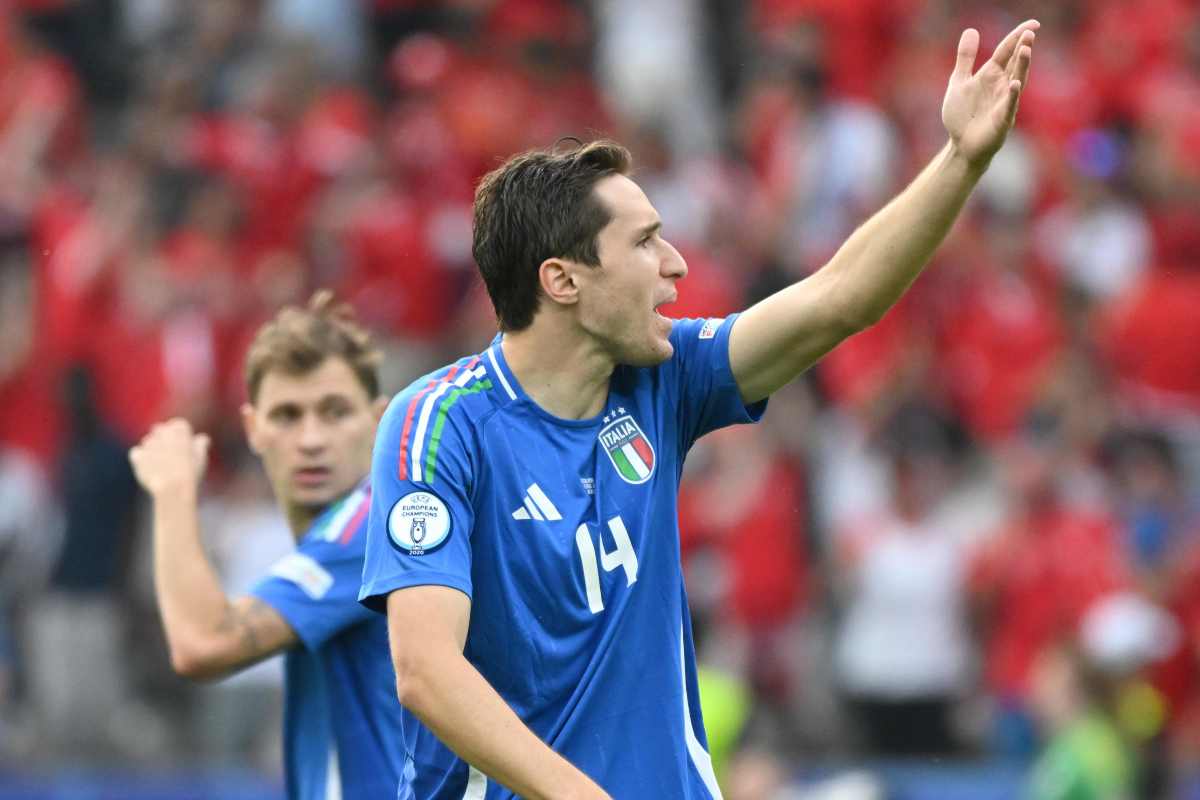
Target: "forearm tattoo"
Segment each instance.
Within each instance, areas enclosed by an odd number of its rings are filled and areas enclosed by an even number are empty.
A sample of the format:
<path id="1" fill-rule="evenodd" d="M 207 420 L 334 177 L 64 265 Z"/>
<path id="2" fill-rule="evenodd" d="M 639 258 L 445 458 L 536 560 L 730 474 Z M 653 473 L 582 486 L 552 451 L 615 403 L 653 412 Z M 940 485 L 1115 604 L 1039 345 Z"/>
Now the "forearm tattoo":
<path id="1" fill-rule="evenodd" d="M 264 647 L 263 635 L 274 618 L 276 612 L 268 605 L 258 598 L 251 597 L 244 604 L 232 605 L 227 609 L 221 628 L 223 632 L 236 632 L 243 652 L 247 655 L 255 655 L 261 653 Z"/>

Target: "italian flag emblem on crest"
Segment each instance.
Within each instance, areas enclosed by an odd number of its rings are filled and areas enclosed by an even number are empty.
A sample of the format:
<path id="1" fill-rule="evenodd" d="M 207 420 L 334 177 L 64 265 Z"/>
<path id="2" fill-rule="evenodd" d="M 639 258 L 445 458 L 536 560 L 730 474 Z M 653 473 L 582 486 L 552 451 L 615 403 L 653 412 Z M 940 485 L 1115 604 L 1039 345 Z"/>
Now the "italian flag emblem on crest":
<path id="1" fill-rule="evenodd" d="M 631 416 L 625 414 L 604 427 L 599 434 L 599 440 L 617 471 L 626 482 L 637 484 L 647 481 L 653 473 L 655 460 L 654 451 L 648 439 Z"/>

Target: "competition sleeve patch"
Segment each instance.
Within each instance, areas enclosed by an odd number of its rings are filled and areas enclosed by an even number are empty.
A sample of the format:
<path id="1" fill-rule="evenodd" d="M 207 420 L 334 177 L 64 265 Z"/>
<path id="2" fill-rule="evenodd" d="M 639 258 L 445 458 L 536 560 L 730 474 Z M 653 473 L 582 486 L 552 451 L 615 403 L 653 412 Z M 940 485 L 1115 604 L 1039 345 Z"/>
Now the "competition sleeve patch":
<path id="1" fill-rule="evenodd" d="M 705 321 L 698 334 L 698 338 L 702 340 L 714 338 L 717 332 L 725 321 L 725 318 L 710 318 Z"/>
<path id="2" fill-rule="evenodd" d="M 308 555 L 296 552 L 284 557 L 272 567 L 270 574 L 289 581 L 295 584 L 314 600 L 321 600 L 332 587 L 334 582 L 333 576 L 316 561 Z"/>
<path id="3" fill-rule="evenodd" d="M 448 540 L 452 530 L 451 516 L 445 502 L 435 494 L 425 491 L 414 491 L 400 498 L 393 506 L 388 515 L 387 522 L 388 537 L 394 548 L 413 556 L 420 556 L 438 549 Z"/>

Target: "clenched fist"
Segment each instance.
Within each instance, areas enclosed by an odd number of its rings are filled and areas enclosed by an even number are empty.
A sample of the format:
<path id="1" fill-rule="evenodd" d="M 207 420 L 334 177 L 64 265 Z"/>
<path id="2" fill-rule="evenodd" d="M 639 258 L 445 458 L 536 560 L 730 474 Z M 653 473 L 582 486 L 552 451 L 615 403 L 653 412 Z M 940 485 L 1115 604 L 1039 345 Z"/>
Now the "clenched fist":
<path id="1" fill-rule="evenodd" d="M 153 496 L 180 491 L 195 492 L 206 470 L 210 439 L 206 434 L 195 434 L 189 422 L 181 418 L 176 418 L 166 422 L 155 425 L 139 444 L 130 450 L 130 460 L 137 479 L 144 489 Z"/>

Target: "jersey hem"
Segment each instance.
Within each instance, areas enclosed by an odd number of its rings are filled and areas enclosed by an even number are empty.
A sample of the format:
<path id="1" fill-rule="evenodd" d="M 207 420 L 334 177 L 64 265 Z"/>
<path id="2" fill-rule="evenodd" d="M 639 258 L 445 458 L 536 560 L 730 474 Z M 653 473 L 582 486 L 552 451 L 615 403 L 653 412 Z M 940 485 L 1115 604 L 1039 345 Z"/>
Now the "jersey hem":
<path id="1" fill-rule="evenodd" d="M 363 585 L 359 595 L 359 602 L 365 607 L 376 612 L 386 614 L 386 597 L 394 591 L 415 586 L 428 585 L 443 586 L 461 591 L 470 599 L 472 595 L 471 583 L 443 573 L 426 570 L 407 572 L 400 576 L 378 579 Z"/>
<path id="2" fill-rule="evenodd" d="M 306 650 L 313 652 L 317 651 L 330 637 L 316 634 L 306 630 L 303 626 L 298 624 L 297 616 L 299 609 L 293 607 L 288 603 L 278 603 L 279 599 L 255 589 L 250 595 L 264 602 L 280 615 L 288 625 Z"/>
<path id="3" fill-rule="evenodd" d="M 727 324 L 723 325 L 717 334 L 717 344 L 721 349 L 722 357 L 719 363 L 719 387 L 733 388 L 740 395 L 741 390 L 732 371 L 729 350 L 729 340 L 734 326 L 742 314 L 738 312 L 730 315 L 727 319 Z M 742 419 L 734 422 L 749 423 L 756 423 L 760 421 L 766 410 L 769 398 L 765 398 L 754 403 L 748 404 L 741 400 L 740 404 L 743 412 Z"/>

